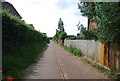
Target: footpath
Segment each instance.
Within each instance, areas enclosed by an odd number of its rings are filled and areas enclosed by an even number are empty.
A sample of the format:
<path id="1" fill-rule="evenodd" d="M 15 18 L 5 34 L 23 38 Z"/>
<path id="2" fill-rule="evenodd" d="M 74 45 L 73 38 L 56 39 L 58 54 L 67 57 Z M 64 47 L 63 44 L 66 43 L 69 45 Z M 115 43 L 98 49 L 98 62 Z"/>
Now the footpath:
<path id="1" fill-rule="evenodd" d="M 52 41 L 50 41 L 50 43 L 47 48 L 43 53 L 44 54 L 40 55 L 36 63 L 33 64 L 26 69 L 25 74 L 23 78 L 24 79 L 107 79 L 107 77 L 105 77 L 103 73 L 101 73 L 96 69 L 92 67 L 86 63 L 81 60 L 76 59 L 79 57 L 77 57 L 72 55 L 68 52 L 66 51 L 61 47 Z"/>

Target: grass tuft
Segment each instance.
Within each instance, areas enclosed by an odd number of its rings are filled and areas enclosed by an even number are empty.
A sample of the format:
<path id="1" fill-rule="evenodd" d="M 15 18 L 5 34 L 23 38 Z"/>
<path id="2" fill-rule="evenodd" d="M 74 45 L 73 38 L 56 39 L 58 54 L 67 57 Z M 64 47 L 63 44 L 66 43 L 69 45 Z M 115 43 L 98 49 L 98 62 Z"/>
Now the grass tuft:
<path id="1" fill-rule="evenodd" d="M 67 51 L 69 52 L 75 56 L 82 56 L 82 54 L 81 50 L 74 47 L 70 45 L 70 47 L 64 46 L 62 43 L 61 47 L 62 47 Z"/>
<path id="2" fill-rule="evenodd" d="M 103 66 L 96 63 L 94 63 L 86 58 L 83 58 L 82 60 L 87 63 L 91 65 L 89 66 L 91 66 L 97 69 L 101 72 L 103 73 L 109 78 L 118 80 L 119 77 L 117 76 L 117 72 L 113 71 L 111 71 L 107 69 Z"/>

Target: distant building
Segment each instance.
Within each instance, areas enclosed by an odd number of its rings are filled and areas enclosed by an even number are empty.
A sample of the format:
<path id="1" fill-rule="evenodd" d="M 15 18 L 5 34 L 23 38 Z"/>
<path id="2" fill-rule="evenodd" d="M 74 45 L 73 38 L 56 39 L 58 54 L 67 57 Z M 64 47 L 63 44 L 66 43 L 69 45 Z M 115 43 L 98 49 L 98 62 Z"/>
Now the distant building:
<path id="1" fill-rule="evenodd" d="M 89 19 L 88 17 L 88 29 L 91 30 L 92 30 L 92 27 L 97 28 L 97 24 L 95 22 L 91 22 L 89 21 L 94 20 L 94 18 Z"/>
<path id="2" fill-rule="evenodd" d="M 67 35 L 67 38 L 74 37 L 76 36 L 73 35 Z"/>
<path id="3" fill-rule="evenodd" d="M 83 39 L 84 37 L 84 35 L 80 33 L 77 33 L 76 39 Z"/>
<path id="4" fill-rule="evenodd" d="M 15 16 L 19 17 L 21 20 L 22 18 L 20 15 L 11 3 L 7 2 L 3 0 L 0 0 L 1 3 L 2 1 L 2 9 L 6 9 L 12 14 Z"/>
<path id="5" fill-rule="evenodd" d="M 82 34 L 78 33 L 77 32 L 77 36 L 80 36 Z"/>

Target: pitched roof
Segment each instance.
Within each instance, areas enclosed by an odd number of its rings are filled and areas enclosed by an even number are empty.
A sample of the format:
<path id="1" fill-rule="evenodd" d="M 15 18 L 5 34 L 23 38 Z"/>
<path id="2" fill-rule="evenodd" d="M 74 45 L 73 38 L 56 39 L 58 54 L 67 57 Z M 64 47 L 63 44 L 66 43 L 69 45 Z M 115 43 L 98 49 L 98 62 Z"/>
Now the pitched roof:
<path id="1" fill-rule="evenodd" d="M 8 9 L 10 13 L 14 15 L 15 16 L 19 17 L 21 20 L 22 18 L 20 15 L 11 3 L 7 2 L 4 0 L 0 0 L 1 3 L 2 1 L 2 8 L 4 9 Z"/>

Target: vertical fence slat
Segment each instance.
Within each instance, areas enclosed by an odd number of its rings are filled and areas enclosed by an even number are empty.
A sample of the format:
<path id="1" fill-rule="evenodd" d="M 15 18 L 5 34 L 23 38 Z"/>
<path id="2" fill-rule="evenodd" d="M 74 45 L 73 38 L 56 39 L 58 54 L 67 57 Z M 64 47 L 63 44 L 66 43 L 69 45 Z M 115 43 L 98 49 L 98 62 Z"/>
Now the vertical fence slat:
<path id="1" fill-rule="evenodd" d="M 102 43 L 100 43 L 100 64 L 104 65 L 104 44 Z"/>

